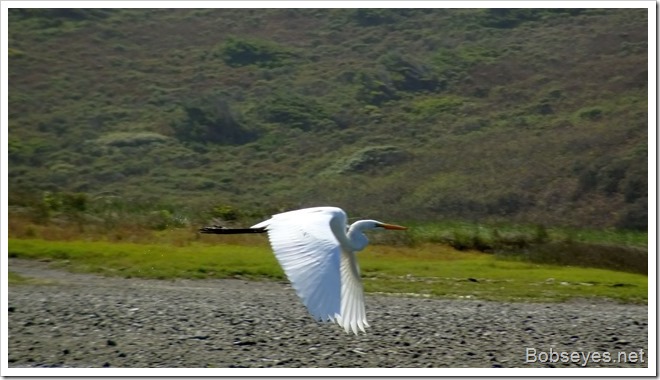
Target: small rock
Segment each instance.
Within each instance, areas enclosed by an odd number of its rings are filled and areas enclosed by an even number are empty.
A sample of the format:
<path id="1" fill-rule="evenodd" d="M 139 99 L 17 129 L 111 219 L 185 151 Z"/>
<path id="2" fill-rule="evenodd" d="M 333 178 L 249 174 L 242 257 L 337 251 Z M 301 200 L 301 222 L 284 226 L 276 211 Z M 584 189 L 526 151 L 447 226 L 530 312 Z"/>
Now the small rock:
<path id="1" fill-rule="evenodd" d="M 251 345 L 255 345 L 258 344 L 254 341 L 237 341 L 233 343 L 234 345 L 243 346 Z"/>

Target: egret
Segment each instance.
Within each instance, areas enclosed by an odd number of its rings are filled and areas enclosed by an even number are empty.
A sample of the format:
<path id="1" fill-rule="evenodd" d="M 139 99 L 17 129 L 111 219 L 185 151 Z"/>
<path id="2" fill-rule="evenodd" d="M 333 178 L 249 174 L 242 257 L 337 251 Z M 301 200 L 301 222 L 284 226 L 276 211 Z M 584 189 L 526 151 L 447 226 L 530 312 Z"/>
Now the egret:
<path id="1" fill-rule="evenodd" d="M 275 255 L 295 291 L 311 315 L 318 321 L 335 322 L 344 328 L 348 334 L 350 330 L 358 336 L 358 329 L 365 333 L 365 327 L 369 327 L 365 312 L 363 288 L 356 256 L 356 252 L 363 250 L 368 245 L 368 239 L 364 232 L 373 229 L 406 230 L 406 227 L 372 220 L 359 220 L 348 226 L 346 213 L 342 209 L 335 207 L 314 207 L 276 214 L 269 219 L 248 228 L 235 229 L 218 226 L 212 226 L 199 229 L 202 233 L 225 234 L 250 233 L 268 233 L 269 240 Z"/>

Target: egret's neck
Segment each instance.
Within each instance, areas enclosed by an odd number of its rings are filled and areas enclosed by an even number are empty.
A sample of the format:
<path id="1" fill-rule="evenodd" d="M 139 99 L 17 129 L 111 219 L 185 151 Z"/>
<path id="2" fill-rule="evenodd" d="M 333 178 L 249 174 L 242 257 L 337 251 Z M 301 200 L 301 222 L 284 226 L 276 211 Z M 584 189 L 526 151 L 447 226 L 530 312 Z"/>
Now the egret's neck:
<path id="1" fill-rule="evenodd" d="M 363 221 L 358 221 L 352 224 L 349 228 L 347 235 L 352 251 L 361 251 L 367 246 L 369 241 L 367 237 L 364 233 L 364 230 L 373 228 L 373 221 L 367 220 L 361 220 Z"/>

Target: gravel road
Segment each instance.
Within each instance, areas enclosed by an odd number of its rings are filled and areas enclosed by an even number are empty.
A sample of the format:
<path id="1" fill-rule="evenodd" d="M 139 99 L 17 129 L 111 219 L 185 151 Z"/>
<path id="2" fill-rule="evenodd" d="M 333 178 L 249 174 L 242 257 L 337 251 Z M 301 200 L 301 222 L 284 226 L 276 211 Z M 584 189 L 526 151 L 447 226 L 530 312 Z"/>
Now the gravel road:
<path id="1" fill-rule="evenodd" d="M 288 284 L 234 280 L 180 280 L 170 281 L 108 278 L 50 269 L 46 263 L 13 259 L 9 261 L 10 271 L 45 281 L 41 284 L 9 286 L 9 367 L 380 367 L 583 367 L 587 352 L 598 352 L 601 360 L 589 360 L 585 367 L 647 367 L 648 335 L 648 306 L 624 305 L 602 301 L 577 301 L 555 304 L 510 303 L 413 298 L 367 295 L 367 314 L 371 326 L 366 335 L 347 335 L 338 325 L 316 323 L 307 313 Z M 545 359 L 552 348 L 554 363 L 526 363 L 526 359 Z M 637 362 L 620 362 L 619 351 Z M 639 361 L 640 349 L 644 352 L 643 363 Z"/>

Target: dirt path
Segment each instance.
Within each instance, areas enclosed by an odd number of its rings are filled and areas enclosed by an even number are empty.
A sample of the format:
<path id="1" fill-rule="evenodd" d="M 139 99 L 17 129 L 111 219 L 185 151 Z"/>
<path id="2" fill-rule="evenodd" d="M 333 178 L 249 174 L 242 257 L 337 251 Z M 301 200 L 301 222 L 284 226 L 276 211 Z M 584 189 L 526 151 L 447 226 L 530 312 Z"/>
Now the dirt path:
<path id="1" fill-rule="evenodd" d="M 648 331 L 648 306 L 583 301 L 557 304 L 531 304 L 367 296 L 367 313 L 371 327 L 366 335 L 347 335 L 339 326 L 313 322 L 288 284 L 233 280 L 169 281 L 107 278 L 55 270 L 40 262 L 12 259 L 8 265 L 12 272 L 44 280 L 45 284 L 14 285 L 9 288 L 9 367 L 16 367 L 412 367 L 472 367 L 583 366 L 586 353 L 599 352 L 599 361 L 591 354 L 587 367 L 647 367 Z M 556 363 L 525 362 L 546 357 Z M 619 352 L 625 352 L 628 363 L 619 362 Z M 641 349 L 644 363 L 638 362 Z"/>

